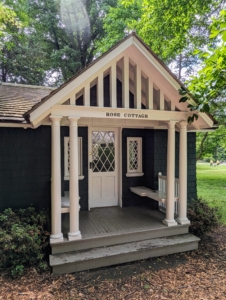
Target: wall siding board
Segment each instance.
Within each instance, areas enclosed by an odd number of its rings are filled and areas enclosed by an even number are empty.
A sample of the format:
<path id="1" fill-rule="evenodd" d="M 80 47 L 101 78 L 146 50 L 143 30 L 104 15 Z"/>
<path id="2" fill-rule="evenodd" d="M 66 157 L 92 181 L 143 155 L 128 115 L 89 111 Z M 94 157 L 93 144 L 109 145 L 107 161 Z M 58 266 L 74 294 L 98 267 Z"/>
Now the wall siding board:
<path id="1" fill-rule="evenodd" d="M 153 200 L 138 196 L 130 191 L 130 187 L 146 185 L 148 187 L 153 188 L 153 182 L 152 178 L 153 170 L 153 161 L 152 157 L 153 153 L 154 136 L 153 131 L 149 130 L 141 129 L 123 129 L 122 132 L 122 200 L 123 206 L 140 205 L 148 205 L 153 209 L 157 209 L 157 202 Z M 143 164 L 143 168 L 144 176 L 140 177 L 126 177 L 127 169 L 127 137 L 142 137 Z"/>
<path id="2" fill-rule="evenodd" d="M 51 127 L 42 126 L 34 130 L 30 129 L 25 130 L 21 128 L 0 128 L 1 159 L 0 162 L 0 210 L 10 207 L 13 208 L 23 208 L 32 205 L 39 208 L 50 208 L 51 162 Z"/>
<path id="3" fill-rule="evenodd" d="M 188 133 L 187 137 L 188 145 L 187 143 L 188 149 L 187 147 L 188 153 L 188 165 L 187 174 L 188 178 L 187 183 L 187 187 L 188 201 L 191 201 L 191 199 L 197 199 L 197 192 L 196 173 L 196 133 Z"/>

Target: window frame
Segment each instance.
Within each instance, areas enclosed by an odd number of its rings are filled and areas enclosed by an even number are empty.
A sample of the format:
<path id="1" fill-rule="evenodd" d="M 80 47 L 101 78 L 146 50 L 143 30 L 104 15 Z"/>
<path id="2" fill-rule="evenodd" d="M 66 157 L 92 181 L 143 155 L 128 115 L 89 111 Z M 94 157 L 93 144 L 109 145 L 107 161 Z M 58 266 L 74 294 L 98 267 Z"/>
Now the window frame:
<path id="1" fill-rule="evenodd" d="M 82 137 L 78 137 L 78 173 L 79 180 L 80 180 L 84 179 L 83 170 L 83 159 L 82 142 Z M 64 180 L 70 180 L 70 177 L 68 165 L 69 161 L 68 160 L 68 147 L 69 137 L 64 137 Z"/>
<path id="2" fill-rule="evenodd" d="M 127 137 L 127 171 L 126 176 L 129 177 L 137 177 L 142 176 L 144 175 L 143 171 L 142 156 L 142 137 Z M 130 141 L 137 141 L 138 147 L 138 168 L 134 170 L 131 170 L 130 167 L 129 151 L 130 149 L 129 147 Z"/>

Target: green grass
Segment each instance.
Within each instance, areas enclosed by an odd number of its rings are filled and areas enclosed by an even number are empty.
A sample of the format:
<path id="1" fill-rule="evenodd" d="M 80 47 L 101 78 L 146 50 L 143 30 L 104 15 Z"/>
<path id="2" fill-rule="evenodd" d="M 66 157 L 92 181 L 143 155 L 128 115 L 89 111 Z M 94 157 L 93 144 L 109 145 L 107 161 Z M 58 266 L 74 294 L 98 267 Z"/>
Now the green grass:
<path id="1" fill-rule="evenodd" d="M 210 167 L 209 163 L 197 163 L 197 185 L 198 197 L 200 197 L 208 203 L 210 207 L 215 207 L 219 208 L 221 217 L 221 221 L 226 225 L 226 165 L 220 165 L 217 167 Z"/>

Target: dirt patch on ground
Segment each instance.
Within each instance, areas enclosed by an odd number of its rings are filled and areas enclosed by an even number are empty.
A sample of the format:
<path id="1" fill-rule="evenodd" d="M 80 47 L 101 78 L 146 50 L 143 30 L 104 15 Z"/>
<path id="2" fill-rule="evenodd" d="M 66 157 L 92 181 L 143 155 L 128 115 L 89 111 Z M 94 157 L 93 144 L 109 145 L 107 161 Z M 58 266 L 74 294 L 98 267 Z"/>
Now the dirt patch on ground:
<path id="1" fill-rule="evenodd" d="M 0 299 L 32 300 L 41 299 L 52 299 L 56 300 L 61 299 L 68 300 L 87 299 L 107 299 L 111 300 L 118 299 L 167 299 L 206 300 L 217 299 L 222 300 L 226 299 L 226 226 L 221 226 L 204 238 L 201 242 L 198 250 L 196 251 L 146 260 L 138 262 L 72 274 L 63 275 L 39 274 L 33 269 L 28 271 L 26 275 L 19 279 L 13 280 L 8 278 L 3 275 L 0 278 Z"/>

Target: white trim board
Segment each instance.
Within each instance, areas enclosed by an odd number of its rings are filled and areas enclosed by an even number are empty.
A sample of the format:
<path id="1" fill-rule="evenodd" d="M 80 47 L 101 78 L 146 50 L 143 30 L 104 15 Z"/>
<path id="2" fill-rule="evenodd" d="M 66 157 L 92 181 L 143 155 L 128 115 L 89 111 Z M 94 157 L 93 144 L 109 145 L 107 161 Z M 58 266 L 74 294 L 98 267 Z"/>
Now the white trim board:
<path id="1" fill-rule="evenodd" d="M 190 112 L 167 111 L 159 110 L 152 110 L 134 109 L 102 107 L 87 107 L 71 105 L 69 106 L 55 105 L 51 111 L 51 115 L 57 116 L 68 117 L 80 117 L 93 118 L 114 119 L 137 120 L 169 121 L 182 121 L 182 120 L 186 121 L 188 116 L 189 116 Z"/>

